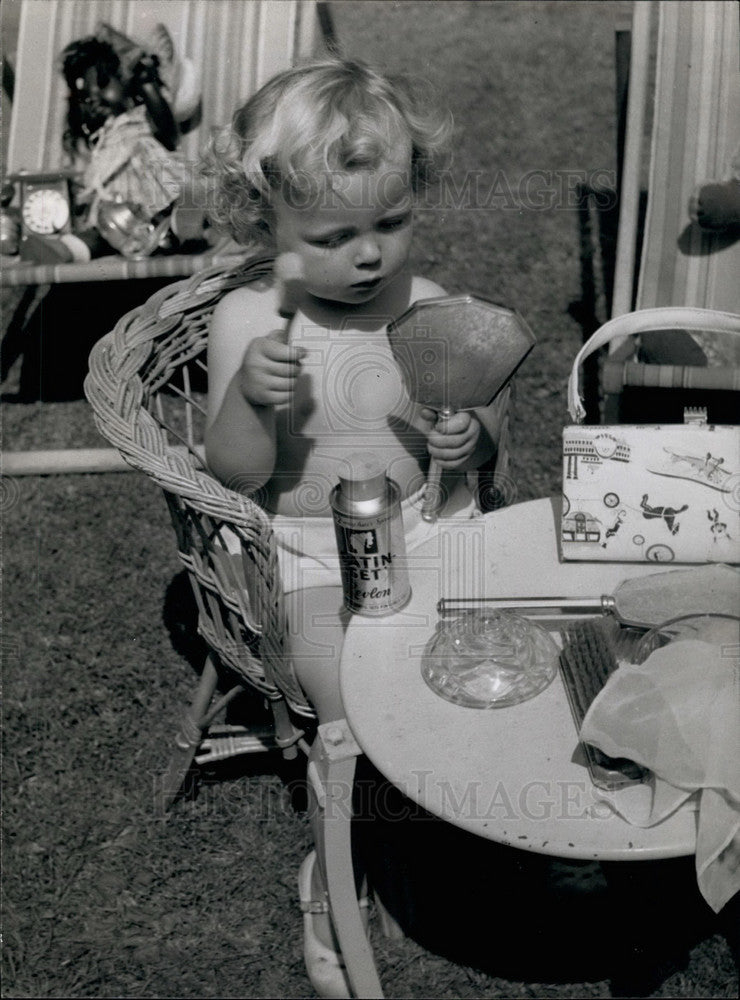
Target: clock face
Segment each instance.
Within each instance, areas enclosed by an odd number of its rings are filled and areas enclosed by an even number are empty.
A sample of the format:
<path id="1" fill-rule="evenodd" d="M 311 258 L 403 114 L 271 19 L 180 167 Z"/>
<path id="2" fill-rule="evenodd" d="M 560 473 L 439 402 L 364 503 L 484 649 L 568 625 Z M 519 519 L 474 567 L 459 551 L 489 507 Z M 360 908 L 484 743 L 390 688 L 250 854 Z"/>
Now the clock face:
<path id="1" fill-rule="evenodd" d="M 50 235 L 61 231 L 66 226 L 70 216 L 69 204 L 63 193 L 55 187 L 39 187 L 29 191 L 23 201 L 22 208 L 22 216 L 26 229 L 31 232 L 43 235 Z"/>

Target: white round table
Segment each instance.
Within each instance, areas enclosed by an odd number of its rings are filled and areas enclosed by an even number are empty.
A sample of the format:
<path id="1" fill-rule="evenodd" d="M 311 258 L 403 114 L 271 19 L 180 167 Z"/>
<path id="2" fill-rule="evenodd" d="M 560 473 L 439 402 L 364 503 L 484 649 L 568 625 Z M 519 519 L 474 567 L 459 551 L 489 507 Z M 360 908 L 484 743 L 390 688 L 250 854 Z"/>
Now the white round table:
<path id="1" fill-rule="evenodd" d="M 438 533 L 408 556 L 413 598 L 401 612 L 378 620 L 353 616 L 346 635 L 340 666 L 340 684 L 348 724 L 360 748 L 385 777 L 413 801 L 440 818 L 483 837 L 525 850 L 574 859 L 629 860 L 675 857 L 695 852 L 696 813 L 687 805 L 656 826 L 645 829 L 628 824 L 599 799 L 590 779 L 559 672 L 549 687 L 525 703 L 505 708 L 482 710 L 450 704 L 427 686 L 420 673 L 422 652 L 438 621 L 437 604 L 440 597 L 497 596 L 551 596 L 591 597 L 611 593 L 622 580 L 666 569 L 643 563 L 565 563 L 560 560 L 557 537 L 559 500 L 538 500 L 514 505 L 473 521 L 443 522 Z"/>

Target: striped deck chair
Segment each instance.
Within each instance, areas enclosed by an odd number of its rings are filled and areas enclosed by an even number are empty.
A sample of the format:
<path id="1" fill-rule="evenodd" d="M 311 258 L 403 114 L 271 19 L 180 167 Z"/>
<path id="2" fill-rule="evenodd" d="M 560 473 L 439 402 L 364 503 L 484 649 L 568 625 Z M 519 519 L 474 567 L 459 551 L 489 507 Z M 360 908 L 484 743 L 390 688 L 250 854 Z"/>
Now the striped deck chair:
<path id="1" fill-rule="evenodd" d="M 61 169 L 64 165 L 62 142 L 66 110 L 66 89 L 59 68 L 59 55 L 69 42 L 93 34 L 101 21 L 146 47 L 158 22 L 163 23 L 171 34 L 176 52 L 199 68 L 201 98 L 197 126 L 184 135 L 178 149 L 195 161 L 212 128 L 228 122 L 235 108 L 275 73 L 290 66 L 299 58 L 313 54 L 322 46 L 322 32 L 317 3 L 309 0 L 147 0 L 20 0 L 17 49 L 14 62 L 14 95 L 3 160 L 7 176 L 23 170 L 38 174 Z M 43 265 L 21 262 L 4 265 L 3 281 L 6 286 L 186 276 L 220 260 L 212 253 L 203 257 L 182 254 L 132 261 L 114 254 L 85 263 Z"/>
<path id="2" fill-rule="evenodd" d="M 740 312 L 740 240 L 733 236 L 705 231 L 689 219 L 688 206 L 693 190 L 703 182 L 725 179 L 740 142 L 740 5 L 732 0 L 689 2 L 663 1 L 657 4 L 638 0 L 634 8 L 625 145 L 612 315 L 659 306 L 691 306 L 733 312 Z M 616 422 L 623 411 L 624 396 L 639 387 L 651 390 L 682 389 L 687 402 L 704 406 L 716 391 L 727 393 L 740 389 L 740 364 L 735 343 L 708 340 L 700 345 L 687 334 L 643 335 L 638 352 L 632 339 L 615 346 L 603 367 L 604 421 Z M 638 228 L 638 206 L 645 172 L 647 176 L 647 205 L 643 231 Z M 653 112 L 649 147 L 646 140 L 649 113 Z"/>

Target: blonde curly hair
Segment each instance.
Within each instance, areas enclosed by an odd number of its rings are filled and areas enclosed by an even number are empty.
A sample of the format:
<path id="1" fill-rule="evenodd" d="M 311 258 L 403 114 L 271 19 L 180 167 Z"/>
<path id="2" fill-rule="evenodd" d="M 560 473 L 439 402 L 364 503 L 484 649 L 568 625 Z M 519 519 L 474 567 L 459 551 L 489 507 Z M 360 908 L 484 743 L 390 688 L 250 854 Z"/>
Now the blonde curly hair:
<path id="1" fill-rule="evenodd" d="M 334 172 L 378 168 L 391 154 L 408 144 L 411 150 L 410 182 L 414 191 L 429 183 L 447 150 L 452 117 L 429 107 L 428 88 L 403 77 L 387 78 L 361 62 L 333 59 L 289 69 L 270 80 L 235 113 L 230 125 L 214 133 L 200 168 L 208 191 L 209 214 L 216 225 L 226 229 L 238 243 L 248 245 L 270 244 L 272 207 L 276 193 L 305 205 L 309 191 L 318 191 L 322 179 Z"/>

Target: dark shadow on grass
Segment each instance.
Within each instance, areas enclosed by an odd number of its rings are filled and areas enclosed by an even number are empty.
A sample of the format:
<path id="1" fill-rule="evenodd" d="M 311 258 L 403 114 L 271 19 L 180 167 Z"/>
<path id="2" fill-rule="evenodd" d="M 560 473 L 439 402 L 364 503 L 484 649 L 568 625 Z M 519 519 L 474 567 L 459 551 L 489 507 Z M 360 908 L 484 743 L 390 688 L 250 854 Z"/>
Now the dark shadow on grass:
<path id="1" fill-rule="evenodd" d="M 209 647 L 198 631 L 198 608 L 194 597 L 187 570 L 183 570 L 172 578 L 166 590 L 163 609 L 163 621 L 169 633 L 173 648 L 188 664 L 193 672 L 193 682 L 201 674 Z M 272 719 L 263 697 L 257 692 L 245 687 L 244 693 L 237 695 L 227 708 L 226 722 L 235 724 L 268 723 Z M 222 691 L 227 691 L 238 679 L 224 674 Z"/>
<path id="2" fill-rule="evenodd" d="M 16 396 L 7 396 L 5 400 L 28 403 L 37 401 L 58 402 L 84 398 L 83 383 L 87 373 L 89 353 L 95 343 L 114 326 L 123 315 L 146 301 L 149 296 L 172 281 L 168 278 L 130 281 L 76 283 L 53 285 L 30 314 L 34 289 L 26 290 L 9 324 L 3 344 L 2 373 L 4 379 L 14 363 L 22 356 L 19 390 Z"/>
<path id="3" fill-rule="evenodd" d="M 305 790 L 302 786 L 305 775 L 305 760 L 300 753 L 295 761 L 285 759 L 279 750 L 241 755 L 200 765 L 194 763 L 176 800 L 196 798 L 200 786 L 204 783 L 226 782 L 255 775 L 277 774 L 288 788 L 297 811 L 305 809 Z M 169 633 L 172 647 L 184 660 L 183 669 L 192 671 L 193 690 L 202 671 L 209 647 L 198 631 L 198 610 L 187 571 L 183 570 L 172 578 L 166 590 L 163 608 L 163 621 Z M 226 725 L 247 726 L 272 726 L 272 715 L 266 700 L 258 692 L 246 688 L 228 704 L 223 721 Z M 224 694 L 236 681 L 235 677 L 224 674 L 223 682 L 218 689 Z M 183 706 L 176 706 L 174 715 Z"/>
<path id="4" fill-rule="evenodd" d="M 165 592 L 163 611 L 163 621 L 169 633 L 173 648 L 179 655 L 183 656 L 193 669 L 200 675 L 209 648 L 198 632 L 198 610 L 187 571 L 183 570 L 172 578 Z"/>
<path id="5" fill-rule="evenodd" d="M 613 301 L 619 216 L 618 194 L 610 188 L 598 188 L 585 184 L 579 184 L 576 191 L 581 291 L 580 299 L 569 304 L 568 313 L 580 324 L 583 343 L 611 317 Z M 582 394 L 587 415 L 585 423 L 599 423 L 600 386 L 599 379 L 599 352 L 585 360 L 581 376 Z M 647 192 L 641 192 L 638 210 L 637 247 L 641 247 L 647 201 Z M 636 289 L 640 261 L 637 253 L 632 288 Z M 599 303 L 603 297 L 605 315 L 599 315 Z"/>
<path id="6" fill-rule="evenodd" d="M 567 862 L 486 841 L 430 816 L 380 779 L 374 796 L 367 797 L 359 814 L 370 821 L 357 823 L 358 841 L 380 899 L 408 936 L 426 949 L 452 961 L 510 981 L 561 983 L 612 981 L 613 995 L 645 996 L 687 963 L 690 948 L 724 928 L 698 894 L 693 858 L 611 865 L 607 880 L 601 867 L 583 862 Z"/>
<path id="7" fill-rule="evenodd" d="M 726 937 L 733 948 L 728 930 L 727 917 L 731 917 L 731 908 L 717 917 L 701 897 L 697 883 L 694 857 L 684 857 L 654 861 L 604 864 L 603 868 L 608 886 L 610 903 L 619 922 L 615 965 L 610 977 L 612 995 L 620 997 L 646 996 L 657 990 L 665 979 L 675 971 L 685 969 L 688 964 L 690 950 L 706 939 L 718 933 Z"/>
<path id="8" fill-rule="evenodd" d="M 406 933 L 428 951 L 493 976 L 514 981 L 566 983 L 605 980 L 610 972 L 602 941 L 613 924 L 603 888 L 596 887 L 592 893 L 556 893 L 549 888 L 547 859 L 483 840 L 414 808 L 404 817 L 400 800 L 393 809 L 398 819 L 376 818 L 372 823 L 360 824 L 359 832 L 371 879 L 387 909 Z M 386 811 L 394 793 L 386 788 L 382 795 Z"/>

